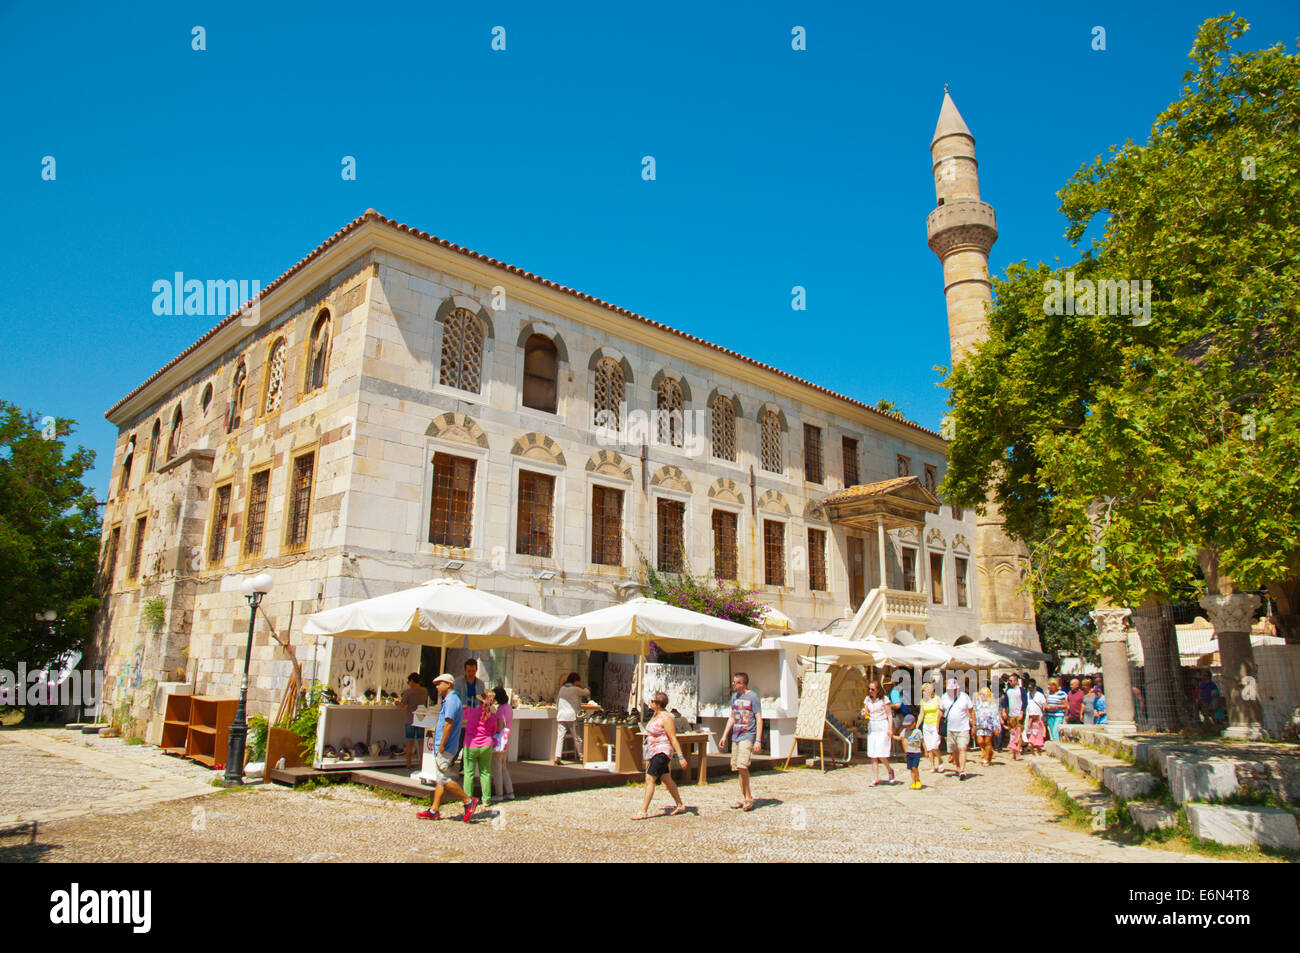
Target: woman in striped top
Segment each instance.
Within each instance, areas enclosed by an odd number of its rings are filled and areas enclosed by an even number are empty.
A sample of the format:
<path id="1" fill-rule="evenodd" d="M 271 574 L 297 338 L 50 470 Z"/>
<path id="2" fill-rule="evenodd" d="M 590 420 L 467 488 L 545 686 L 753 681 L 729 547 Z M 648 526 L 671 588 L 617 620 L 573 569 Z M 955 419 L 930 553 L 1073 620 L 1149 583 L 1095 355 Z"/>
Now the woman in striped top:
<path id="1" fill-rule="evenodd" d="M 1059 741 L 1059 729 L 1066 716 L 1068 705 L 1068 694 L 1062 690 L 1057 679 L 1049 679 L 1045 717 L 1046 727 L 1049 738 L 1054 741 Z"/>

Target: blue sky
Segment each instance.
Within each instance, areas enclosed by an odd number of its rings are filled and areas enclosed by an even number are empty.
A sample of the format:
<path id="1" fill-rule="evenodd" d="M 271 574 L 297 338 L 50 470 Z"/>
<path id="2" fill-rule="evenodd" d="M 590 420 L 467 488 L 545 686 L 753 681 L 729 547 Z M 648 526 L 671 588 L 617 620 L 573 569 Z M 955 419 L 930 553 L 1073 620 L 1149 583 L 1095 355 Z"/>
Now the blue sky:
<path id="1" fill-rule="evenodd" d="M 115 431 L 102 413 L 209 328 L 212 319 L 154 316 L 152 283 L 180 271 L 191 277 L 271 281 L 366 207 L 869 402 L 889 397 L 912 419 L 937 429 L 946 400 L 933 368 L 949 359 L 940 266 L 925 242 L 924 219 L 935 203 L 928 148 L 946 82 L 977 139 L 983 197 L 997 209 L 1000 232 L 991 267 L 1070 256 L 1055 194 L 1075 170 L 1114 143 L 1145 138 L 1155 114 L 1177 96 L 1196 26 L 1230 7 L 1200 2 L 842 5 L 818 3 L 680 4 L 486 4 L 449 10 L 435 4 L 229 3 L 48 4 L 0 2 L 0 84 L 6 98 L 0 186 L 7 222 L 0 236 L 0 397 L 32 410 L 78 420 L 77 440 L 100 454 L 92 485 L 106 493 Z M 1295 45 L 1295 0 L 1237 5 L 1252 25 L 1245 46 Z M 794 285 L 807 288 L 807 313 L 789 308 Z M 807 51 L 791 51 L 793 26 L 807 28 Z M 640 178 L 644 155 L 656 157 L 657 180 Z M 506 52 L 491 50 L 492 28 L 506 29 Z M 357 158 L 356 181 L 340 176 L 345 155 Z M 1092 50 L 1093 26 L 1106 28 L 1106 51 Z M 191 49 L 195 25 L 206 28 L 206 51 Z M 44 156 L 55 157 L 56 180 L 41 180 Z"/>

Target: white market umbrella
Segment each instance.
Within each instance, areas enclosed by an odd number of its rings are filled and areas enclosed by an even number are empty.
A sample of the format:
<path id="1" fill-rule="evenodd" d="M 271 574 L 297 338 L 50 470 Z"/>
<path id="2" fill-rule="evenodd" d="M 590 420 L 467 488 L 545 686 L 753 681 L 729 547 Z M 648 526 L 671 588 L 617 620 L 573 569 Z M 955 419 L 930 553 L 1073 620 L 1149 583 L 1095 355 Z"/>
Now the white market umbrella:
<path id="1" fill-rule="evenodd" d="M 764 629 L 777 630 L 792 633 L 794 624 L 791 618 L 771 605 L 763 604 L 760 622 Z"/>
<path id="2" fill-rule="evenodd" d="M 472 587 L 459 580 L 435 579 L 416 587 L 310 614 L 303 628 L 307 635 L 359 639 L 390 639 L 441 648 L 440 669 L 445 667 L 446 649 L 463 643 L 469 649 L 493 649 L 525 645 L 553 648 L 576 648 L 583 628 L 542 611 Z"/>
<path id="3" fill-rule="evenodd" d="M 666 652 L 680 652 L 759 647 L 763 635 L 759 629 L 700 613 L 646 597 L 638 597 L 628 601 L 567 618 L 565 622 L 585 630 L 581 647 L 591 650 L 639 655 L 639 662 L 634 691 L 639 709 L 645 658 L 651 641 Z"/>
<path id="4" fill-rule="evenodd" d="M 807 650 L 812 649 L 811 660 L 815 669 L 821 655 L 826 655 L 819 660 L 829 664 L 851 664 L 873 663 L 873 657 L 855 641 L 818 631 L 811 631 L 803 633 L 769 639 L 765 642 L 775 646 L 807 655 Z"/>
<path id="5" fill-rule="evenodd" d="M 1029 668 L 1041 663 L 1049 662 L 1053 657 L 1046 653 L 991 639 L 982 639 L 977 643 L 979 648 L 992 654 L 998 656 L 1024 668 Z"/>
<path id="6" fill-rule="evenodd" d="M 974 644 L 964 644 L 950 647 L 950 652 L 953 662 L 975 668 L 1006 669 L 1016 669 L 1015 663 L 992 653 Z"/>

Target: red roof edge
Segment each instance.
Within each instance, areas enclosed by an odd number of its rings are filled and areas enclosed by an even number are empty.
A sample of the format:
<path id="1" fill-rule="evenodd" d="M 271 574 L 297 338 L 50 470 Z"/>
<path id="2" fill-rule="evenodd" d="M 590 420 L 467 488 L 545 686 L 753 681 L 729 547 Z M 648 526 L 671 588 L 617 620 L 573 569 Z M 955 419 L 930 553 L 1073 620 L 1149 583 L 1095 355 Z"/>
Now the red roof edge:
<path id="1" fill-rule="evenodd" d="M 869 405 L 719 345 L 648 318 L 595 297 L 541 277 L 518 267 L 410 227 L 384 216 L 370 207 L 361 215 L 345 225 L 260 291 L 257 300 L 263 298 L 367 221 L 372 221 L 497 268 L 545 287 L 587 302 L 638 322 L 717 351 L 773 374 L 884 418 L 899 422 L 928 435 L 939 437 L 938 433 L 895 414 L 885 413 Z M 236 319 L 254 301 L 250 300 L 239 310 L 229 315 L 109 409 L 104 415 L 108 419 L 120 408 Z"/>

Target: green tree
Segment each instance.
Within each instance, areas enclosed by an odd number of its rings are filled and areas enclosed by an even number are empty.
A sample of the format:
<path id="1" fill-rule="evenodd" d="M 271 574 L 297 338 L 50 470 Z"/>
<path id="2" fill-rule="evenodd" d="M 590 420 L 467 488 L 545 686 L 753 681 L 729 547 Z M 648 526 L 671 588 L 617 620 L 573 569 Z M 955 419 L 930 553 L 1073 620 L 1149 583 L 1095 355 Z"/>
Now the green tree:
<path id="1" fill-rule="evenodd" d="M 0 663 L 12 671 L 20 661 L 32 668 L 48 663 L 69 649 L 83 647 L 91 633 L 92 618 L 100 602 L 94 593 L 100 534 L 100 518 L 94 494 L 82 481 L 94 462 L 94 452 L 80 447 L 69 453 L 63 440 L 71 435 L 74 421 L 46 418 L 43 424 L 34 416 L 0 399 L 0 576 L 6 591 L 0 603 Z M 36 617 L 52 611 L 56 617 L 52 623 Z"/>
<path id="2" fill-rule="evenodd" d="M 1300 559 L 1300 367 L 1296 352 L 1300 273 L 1300 58 L 1277 46 L 1235 53 L 1231 45 L 1249 29 L 1244 19 L 1227 15 L 1206 21 L 1198 31 L 1180 99 L 1160 113 L 1145 144 L 1126 143 L 1081 168 L 1059 195 L 1073 245 L 1090 242 L 1074 266 L 1015 265 L 996 283 L 987 342 L 949 375 L 954 430 L 945 493 L 959 504 L 978 505 L 991 490 L 999 500 L 1008 531 L 1031 544 L 1040 594 L 1078 606 L 1106 599 L 1122 605 L 1161 605 L 1178 590 L 1270 587 L 1279 608 L 1278 624 L 1295 635 Z M 1077 297 L 1072 313 L 1057 313 L 1053 280 L 1087 289 L 1081 281 L 1150 281 L 1150 305 L 1119 314 Z"/>

